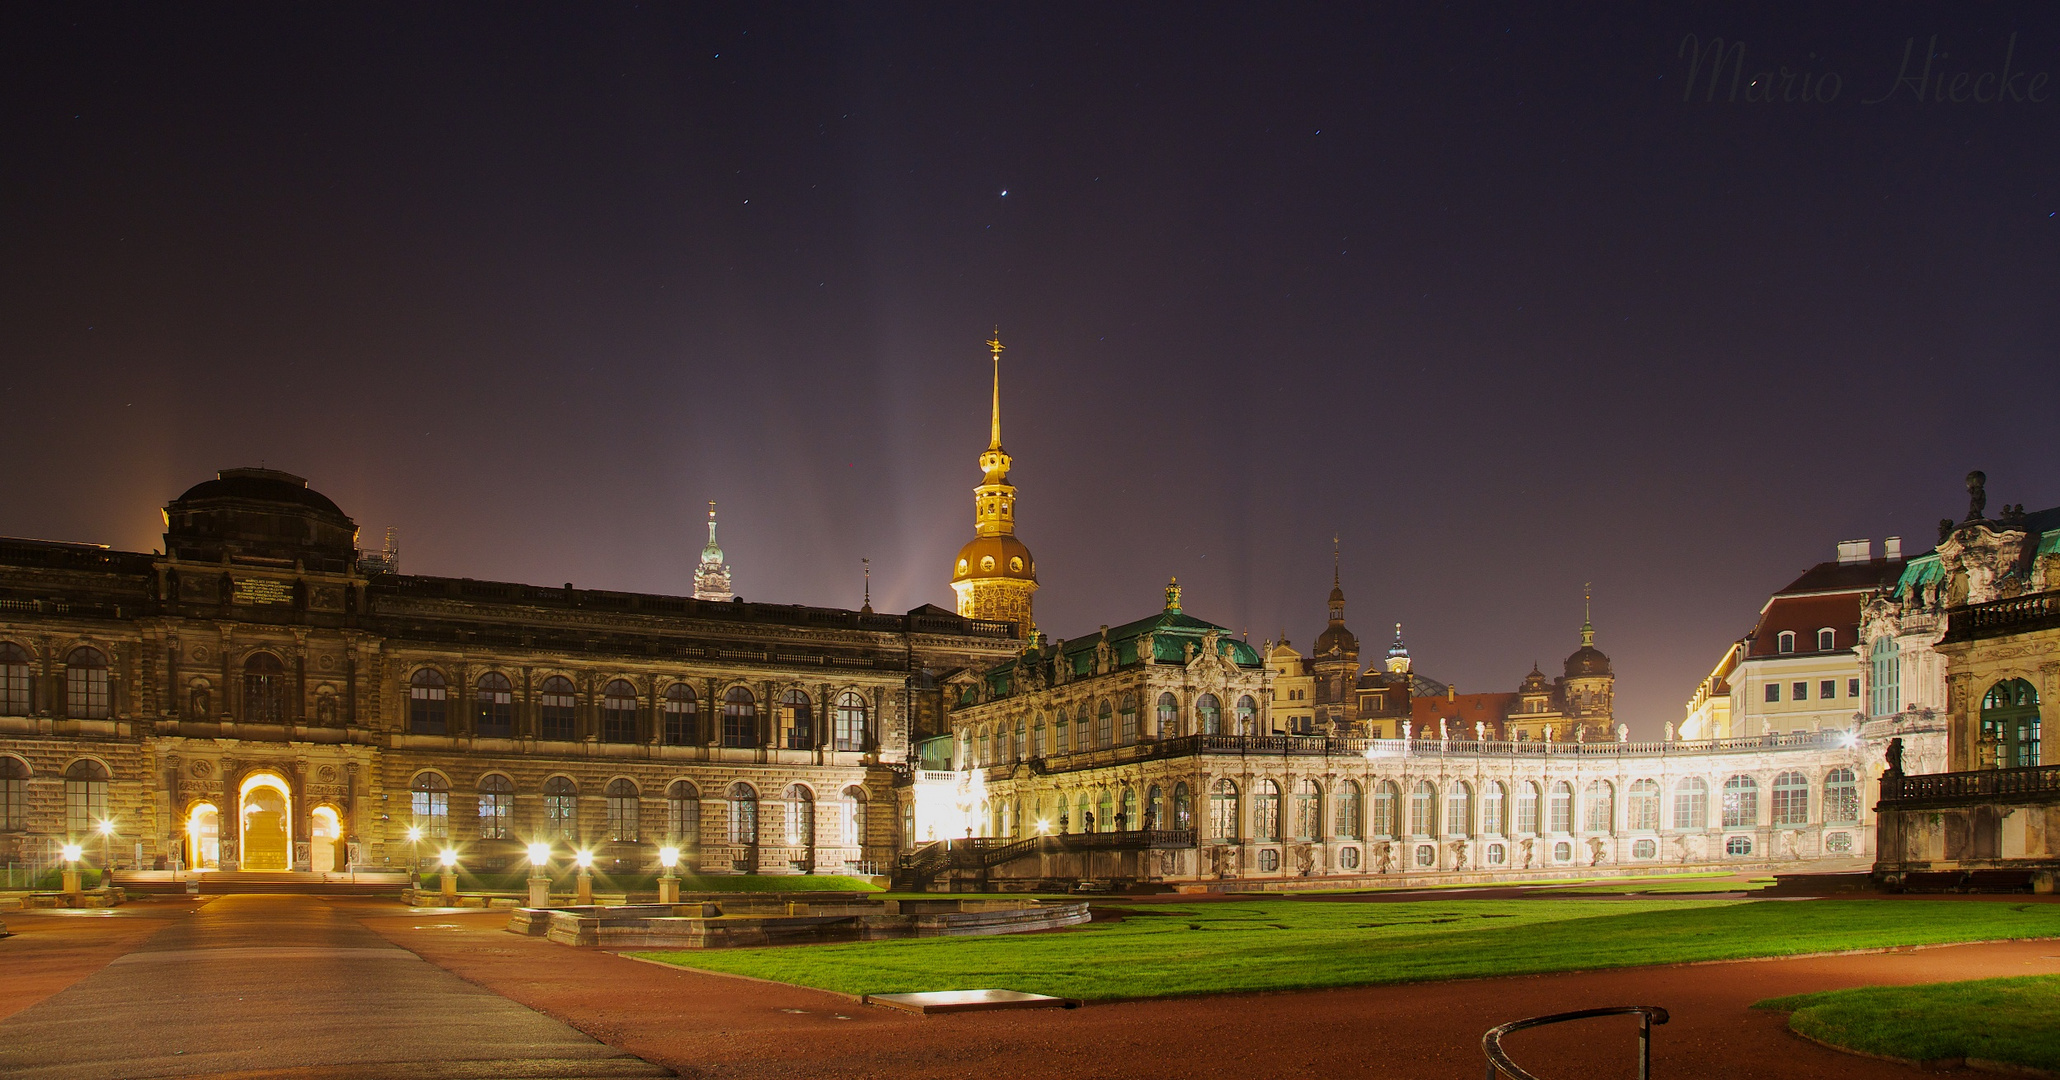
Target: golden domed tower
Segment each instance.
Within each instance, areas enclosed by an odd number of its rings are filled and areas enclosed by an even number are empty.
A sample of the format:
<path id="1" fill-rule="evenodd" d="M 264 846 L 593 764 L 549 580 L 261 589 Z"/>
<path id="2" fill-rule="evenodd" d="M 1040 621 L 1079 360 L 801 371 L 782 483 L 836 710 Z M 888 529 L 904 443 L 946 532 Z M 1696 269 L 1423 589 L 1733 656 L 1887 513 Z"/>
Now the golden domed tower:
<path id="1" fill-rule="evenodd" d="M 976 490 L 976 537 L 958 552 L 951 583 L 957 597 L 957 611 L 962 617 L 1015 622 L 1018 637 L 1029 639 L 1034 630 L 1031 598 L 1038 586 L 1031 552 L 1014 535 L 1015 488 L 1007 481 L 1011 459 L 1001 446 L 999 412 L 999 355 L 1003 348 L 997 337 L 989 342 L 994 364 L 994 386 L 990 445 L 978 460 L 984 476 Z"/>

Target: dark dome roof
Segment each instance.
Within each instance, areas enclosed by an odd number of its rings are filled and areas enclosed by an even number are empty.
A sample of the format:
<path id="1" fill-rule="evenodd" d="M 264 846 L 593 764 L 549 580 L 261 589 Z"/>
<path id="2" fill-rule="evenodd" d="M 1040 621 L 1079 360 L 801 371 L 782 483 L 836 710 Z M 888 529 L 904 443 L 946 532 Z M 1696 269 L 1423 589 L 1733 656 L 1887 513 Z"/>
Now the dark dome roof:
<path id="1" fill-rule="evenodd" d="M 287 503 L 343 517 L 343 512 L 327 497 L 308 487 L 304 478 L 280 471 L 258 468 L 240 468 L 219 471 L 216 478 L 193 486 L 172 502 L 174 507 L 201 500 L 230 499 Z"/>
<path id="2" fill-rule="evenodd" d="M 1568 657 L 1565 663 L 1566 678 L 1599 677 L 1610 676 L 1612 672 L 1609 657 L 1591 645 L 1585 645 Z"/>
<path id="3" fill-rule="evenodd" d="M 1332 623 L 1315 640 L 1312 655 L 1319 657 L 1330 653 L 1334 646 L 1344 653 L 1355 655 L 1359 652 L 1359 642 L 1355 635 L 1341 623 Z"/>

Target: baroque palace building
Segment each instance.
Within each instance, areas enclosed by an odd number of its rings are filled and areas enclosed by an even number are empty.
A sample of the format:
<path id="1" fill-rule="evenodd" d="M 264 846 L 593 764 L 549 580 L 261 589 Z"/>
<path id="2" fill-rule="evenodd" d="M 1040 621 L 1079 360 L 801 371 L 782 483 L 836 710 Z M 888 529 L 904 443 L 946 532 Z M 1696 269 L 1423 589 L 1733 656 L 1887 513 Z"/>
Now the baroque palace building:
<path id="1" fill-rule="evenodd" d="M 230 469 L 168 504 L 163 554 L 18 540 L 0 541 L 0 861 L 47 865 L 65 841 L 85 841 L 92 859 L 146 867 L 305 870 L 398 867 L 455 846 L 473 868 L 515 865 L 532 840 L 592 850 L 600 866 L 650 866 L 659 844 L 679 845 L 703 872 L 841 871 L 887 860 L 897 845 L 893 816 L 866 811 L 887 804 L 913 737 L 942 728 L 941 674 L 1007 659 L 1021 648 L 1016 625 L 923 607 L 904 616 L 730 600 L 729 570 L 710 530 L 691 598 L 391 573 L 393 559 L 358 552 L 353 520 L 297 476 L 264 469 Z"/>

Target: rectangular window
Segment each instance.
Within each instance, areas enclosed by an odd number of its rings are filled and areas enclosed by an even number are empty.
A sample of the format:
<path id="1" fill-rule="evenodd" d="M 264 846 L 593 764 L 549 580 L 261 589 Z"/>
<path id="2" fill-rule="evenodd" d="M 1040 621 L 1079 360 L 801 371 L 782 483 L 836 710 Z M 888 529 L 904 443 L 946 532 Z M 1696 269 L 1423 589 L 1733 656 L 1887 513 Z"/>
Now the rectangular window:
<path id="1" fill-rule="evenodd" d="M 1798 681 L 1791 684 L 1791 700 L 1798 701 L 1803 701 L 1808 699 L 1808 682 Z"/>
<path id="2" fill-rule="evenodd" d="M 698 848 L 700 827 L 698 798 L 682 798 L 668 799 L 668 835 L 673 842 L 684 848 Z"/>
<path id="3" fill-rule="evenodd" d="M 1777 683 L 1768 683 L 1765 688 L 1765 701 L 1769 703 L 1777 703 L 1781 700 L 1780 691 L 1780 685 Z"/>
<path id="4" fill-rule="evenodd" d="M 571 693 L 557 693 L 547 692 L 540 695 L 541 738 L 548 740 L 570 740 L 574 738 L 575 720 L 575 696 Z"/>
<path id="5" fill-rule="evenodd" d="M 87 781 L 65 780 L 68 835 L 83 839 L 96 829 L 100 822 L 107 819 L 107 785 L 105 781 L 91 780 Z"/>
<path id="6" fill-rule="evenodd" d="M 1822 680 L 1820 683 L 1818 696 L 1820 700 L 1831 700 L 1837 697 L 1836 680 Z"/>
<path id="7" fill-rule="evenodd" d="M 639 798 L 632 796 L 619 796 L 612 795 L 605 797 L 610 841 L 633 842 L 639 840 Z"/>
<path id="8" fill-rule="evenodd" d="M 478 800 L 479 824 L 479 836 L 483 839 L 504 839 L 509 837 L 509 827 L 511 795 L 497 792 L 482 792 Z"/>
<path id="9" fill-rule="evenodd" d="M 416 826 L 421 828 L 425 838 L 444 838 L 448 836 L 448 793 L 441 791 L 413 791 L 412 796 L 412 813 Z"/>
<path id="10" fill-rule="evenodd" d="M 1847 697 L 1857 699 L 1860 695 L 1860 678 L 1850 678 L 1847 682 Z"/>
<path id="11" fill-rule="evenodd" d="M 25 662 L 11 662 L 14 658 L 24 656 L 20 652 L 11 657 L 0 651 L 0 715 L 24 716 L 30 713 L 30 685 L 29 668 Z"/>
<path id="12" fill-rule="evenodd" d="M 26 780 L 21 778 L 0 776 L 0 830 L 18 831 L 26 828 Z"/>
<path id="13" fill-rule="evenodd" d="M 1517 831 L 1519 835 L 1534 835 L 1538 833 L 1539 797 L 1534 786 L 1526 784 L 1520 786 L 1517 802 Z"/>
<path id="14" fill-rule="evenodd" d="M 576 815 L 577 795 L 561 794 L 546 794 L 544 798 L 545 814 L 545 835 L 550 838 L 570 840 L 577 840 Z"/>

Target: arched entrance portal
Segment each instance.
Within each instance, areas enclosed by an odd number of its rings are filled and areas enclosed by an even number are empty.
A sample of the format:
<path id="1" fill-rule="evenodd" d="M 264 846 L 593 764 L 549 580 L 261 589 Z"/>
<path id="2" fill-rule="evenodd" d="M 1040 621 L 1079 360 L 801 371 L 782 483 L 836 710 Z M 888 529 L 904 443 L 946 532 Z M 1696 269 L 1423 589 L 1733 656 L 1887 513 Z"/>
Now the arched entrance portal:
<path id="1" fill-rule="evenodd" d="M 286 870 L 290 868 L 290 789 L 282 778 L 270 773 L 257 773 L 243 780 L 240 792 L 240 870 Z"/>
<path id="2" fill-rule="evenodd" d="M 187 842 L 187 865 L 196 870 L 219 870 L 220 824 L 218 808 L 209 803 L 198 803 L 191 808 L 186 824 Z"/>
<path id="3" fill-rule="evenodd" d="M 338 854 L 341 843 L 341 831 L 337 811 L 332 807 L 318 805 L 310 814 L 310 869 L 315 872 L 327 872 L 335 870 L 340 860 Z"/>

